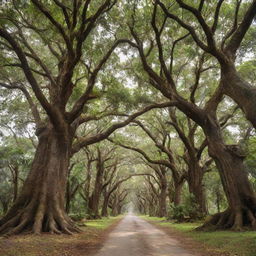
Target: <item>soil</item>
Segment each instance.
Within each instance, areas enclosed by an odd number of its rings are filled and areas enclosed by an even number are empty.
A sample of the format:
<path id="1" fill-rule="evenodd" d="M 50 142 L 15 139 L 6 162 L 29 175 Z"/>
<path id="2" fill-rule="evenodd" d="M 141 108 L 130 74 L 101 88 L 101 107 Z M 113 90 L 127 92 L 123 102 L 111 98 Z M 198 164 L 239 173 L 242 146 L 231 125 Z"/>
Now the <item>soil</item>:
<path id="1" fill-rule="evenodd" d="M 88 227 L 83 228 L 84 232 L 79 234 L 69 235 L 51 235 L 47 233 L 44 233 L 40 235 L 33 235 L 29 234 L 25 235 L 19 235 L 13 236 L 6 238 L 0 238 L 0 256 L 90 256 L 95 254 L 101 248 L 109 234 L 118 224 L 120 220 L 116 221 L 106 229 L 104 230 Z"/>

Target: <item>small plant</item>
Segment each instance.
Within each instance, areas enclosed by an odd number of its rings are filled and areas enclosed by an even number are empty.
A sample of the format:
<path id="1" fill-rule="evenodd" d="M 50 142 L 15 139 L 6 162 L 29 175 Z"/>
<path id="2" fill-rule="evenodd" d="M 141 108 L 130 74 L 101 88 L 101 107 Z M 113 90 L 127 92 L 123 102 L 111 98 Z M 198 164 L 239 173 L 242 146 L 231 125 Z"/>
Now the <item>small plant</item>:
<path id="1" fill-rule="evenodd" d="M 167 211 L 167 218 L 168 220 L 173 219 L 177 220 L 179 222 L 183 222 L 186 218 L 186 210 L 184 205 L 181 205 L 175 206 L 172 204 Z"/>
<path id="2" fill-rule="evenodd" d="M 194 220 L 201 219 L 203 217 L 200 212 L 199 207 L 193 194 L 189 194 L 189 195 L 185 197 L 185 203 L 186 212 L 189 217 L 189 219 Z"/>

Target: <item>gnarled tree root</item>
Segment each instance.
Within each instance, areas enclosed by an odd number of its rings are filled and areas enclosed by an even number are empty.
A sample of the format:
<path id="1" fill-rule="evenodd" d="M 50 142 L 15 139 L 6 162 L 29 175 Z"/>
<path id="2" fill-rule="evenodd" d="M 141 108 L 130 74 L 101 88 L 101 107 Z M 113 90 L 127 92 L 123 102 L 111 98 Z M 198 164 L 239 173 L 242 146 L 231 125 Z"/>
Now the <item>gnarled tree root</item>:
<path id="1" fill-rule="evenodd" d="M 42 232 L 48 232 L 52 234 L 68 234 L 70 235 L 74 233 L 81 232 L 81 230 L 75 226 L 75 223 L 68 216 L 65 212 L 56 206 L 54 207 L 45 207 L 47 206 L 40 207 L 41 205 L 34 207 L 30 204 L 28 206 L 22 209 L 17 209 L 14 204 L 15 209 L 12 209 L 4 218 L 0 220 L 0 235 L 9 236 L 26 232 L 37 234 L 39 234 Z M 16 211 L 16 215 L 12 214 Z"/>
<path id="2" fill-rule="evenodd" d="M 235 210 L 227 209 L 226 211 L 213 215 L 210 220 L 205 222 L 202 226 L 196 228 L 196 230 L 201 231 L 205 231 L 226 230 L 240 231 L 251 230 L 256 230 L 256 214 L 249 209 L 247 208 L 242 208 L 244 209 Z"/>

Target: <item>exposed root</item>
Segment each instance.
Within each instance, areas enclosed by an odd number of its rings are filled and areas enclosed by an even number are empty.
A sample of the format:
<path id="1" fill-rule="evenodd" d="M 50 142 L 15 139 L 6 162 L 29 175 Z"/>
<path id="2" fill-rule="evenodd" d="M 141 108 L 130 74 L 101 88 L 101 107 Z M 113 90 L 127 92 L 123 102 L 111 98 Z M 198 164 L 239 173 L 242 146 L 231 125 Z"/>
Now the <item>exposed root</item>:
<path id="1" fill-rule="evenodd" d="M 248 218 L 251 223 L 253 229 L 256 230 L 256 219 L 252 212 L 250 211 L 248 211 L 247 214 L 248 214 Z"/>
<path id="2" fill-rule="evenodd" d="M 1 225 L 0 230 L 0 234 L 7 233 L 8 233 L 10 228 L 15 227 L 17 225 L 18 225 L 19 220 L 20 218 L 20 214 L 19 214 L 13 218 L 9 220 L 5 223 Z"/>
<path id="3" fill-rule="evenodd" d="M 212 216 L 210 220 L 205 222 L 202 226 L 201 226 L 195 229 L 198 231 L 208 231 L 225 230 L 229 229 L 230 230 L 235 231 L 256 230 L 256 216 L 252 212 L 250 209 L 242 209 L 234 211 L 233 211 L 229 209 L 221 213 L 218 213 Z"/>
<path id="4" fill-rule="evenodd" d="M 25 218 L 18 226 L 10 230 L 6 235 L 9 236 L 17 234 L 21 232 L 27 224 L 28 222 L 27 218 L 26 220 Z"/>
<path id="5" fill-rule="evenodd" d="M 235 215 L 232 211 L 231 214 L 230 212 L 227 220 L 226 223 L 225 221 L 223 225 L 224 229 L 227 229 L 232 226 L 232 223 L 234 223 Z"/>
<path id="6" fill-rule="evenodd" d="M 21 212 L 15 216 L 16 217 L 11 218 L 4 223 L 0 227 L 0 234 L 5 236 L 9 236 L 25 232 L 25 231 L 30 232 L 35 234 L 39 234 L 42 232 L 48 232 L 52 234 L 62 234 L 62 233 L 66 234 L 71 235 L 82 231 L 74 225 L 76 224 L 67 216 L 65 212 L 59 209 L 50 211 L 53 208 L 47 209 L 44 207 L 38 207 L 36 212 L 34 212 L 35 207 L 28 207 L 19 211 Z"/>

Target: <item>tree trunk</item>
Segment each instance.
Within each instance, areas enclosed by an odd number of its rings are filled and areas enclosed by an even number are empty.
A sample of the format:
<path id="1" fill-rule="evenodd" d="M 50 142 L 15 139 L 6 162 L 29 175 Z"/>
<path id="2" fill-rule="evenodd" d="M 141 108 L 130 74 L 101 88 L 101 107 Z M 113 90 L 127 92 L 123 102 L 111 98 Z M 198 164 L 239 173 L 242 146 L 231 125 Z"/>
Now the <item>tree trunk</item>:
<path id="1" fill-rule="evenodd" d="M 140 208 L 139 211 L 141 214 L 146 215 L 147 215 L 148 211 L 147 213 L 147 208 L 145 204 L 144 203 L 140 203 L 139 208 Z"/>
<path id="2" fill-rule="evenodd" d="M 100 218 L 99 211 L 99 205 L 101 193 L 100 188 L 101 187 L 99 183 L 95 182 L 95 186 L 96 186 L 93 193 L 89 198 L 88 209 L 89 207 L 89 214 L 91 218 L 96 219 Z"/>
<path id="3" fill-rule="evenodd" d="M 102 184 L 99 177 L 98 173 L 97 172 L 96 183 L 95 181 L 95 186 L 94 190 L 92 194 L 89 198 L 89 205 L 88 203 L 89 211 L 89 215 L 92 217 L 90 218 L 96 219 L 100 218 L 99 211 L 99 207 L 101 192 Z"/>
<path id="4" fill-rule="evenodd" d="M 117 197 L 118 196 L 114 195 L 112 203 L 112 207 L 111 216 L 117 216 L 118 215 L 117 202 L 118 204 L 117 200 Z"/>
<path id="5" fill-rule="evenodd" d="M 97 170 L 96 178 L 95 181 L 94 186 L 94 190 L 90 198 L 89 199 L 89 205 L 88 203 L 89 211 L 89 215 L 93 218 L 95 219 L 100 218 L 99 211 L 99 207 L 100 199 L 102 191 L 102 185 L 104 170 L 104 161 L 102 161 L 101 154 L 99 150 L 98 151 Z"/>
<path id="6" fill-rule="evenodd" d="M 162 217 L 166 216 L 167 211 L 166 206 L 167 189 L 167 182 L 166 180 L 162 180 L 161 182 L 161 186 L 160 190 L 161 189 L 159 197 L 159 206 L 158 213 L 158 217 Z"/>
<path id="7" fill-rule="evenodd" d="M 83 189 L 84 193 L 80 193 L 80 194 L 84 200 L 85 201 L 86 211 L 87 214 L 90 214 L 90 209 L 89 204 L 90 198 L 91 182 L 91 169 L 90 164 L 87 164 L 87 170 L 88 170 L 86 179 L 85 180 L 84 188 Z"/>
<path id="8" fill-rule="evenodd" d="M 112 210 L 112 211 L 111 215 L 115 217 L 116 215 L 117 217 L 118 213 L 117 205 L 115 205 Z"/>
<path id="9" fill-rule="evenodd" d="M 221 135 L 219 127 L 212 124 L 204 131 L 207 137 L 209 148 L 209 155 L 214 159 L 219 171 L 222 183 L 229 205 L 228 209 L 221 213 L 214 215 L 211 220 L 202 226 L 205 227 L 212 225 L 216 228 L 230 228 L 234 230 L 242 230 L 246 227 L 256 229 L 256 197 L 248 178 L 247 172 L 243 162 L 244 156 L 237 146 L 227 145 L 224 144 Z"/>
<path id="10" fill-rule="evenodd" d="M 117 215 L 121 215 L 123 206 L 121 203 L 119 206 L 118 204 L 117 211 Z"/>
<path id="11" fill-rule="evenodd" d="M 189 192 L 193 195 L 195 203 L 197 207 L 196 212 L 194 218 L 200 218 L 206 215 L 207 213 L 206 201 L 203 186 L 203 174 L 204 176 L 203 170 L 199 165 L 199 163 L 195 161 L 191 161 L 189 164 L 188 176 L 188 180 Z"/>
<path id="12" fill-rule="evenodd" d="M 102 209 L 101 214 L 102 217 L 107 217 L 108 215 L 108 210 L 109 196 L 110 196 L 109 193 L 105 192 L 104 196 Z"/>
<path id="13" fill-rule="evenodd" d="M 14 166 L 13 169 L 13 202 L 15 202 L 18 196 L 18 191 L 19 181 L 18 183 L 19 179 L 18 181 L 19 173 L 19 168 L 18 166 Z"/>
<path id="14" fill-rule="evenodd" d="M 99 205 L 100 197 L 100 193 L 99 193 L 95 191 L 89 199 L 89 214 L 91 218 L 96 219 L 100 218 L 99 211 Z"/>
<path id="15" fill-rule="evenodd" d="M 184 180 L 180 181 L 178 181 L 174 182 L 174 192 L 173 199 L 172 199 L 175 206 L 176 206 L 180 205 L 181 201 L 181 195 L 182 189 L 184 182 Z"/>
<path id="16" fill-rule="evenodd" d="M 156 206 L 154 198 L 152 197 L 153 198 L 149 199 L 148 204 L 148 208 L 149 216 L 156 216 L 156 212 L 155 208 Z"/>
<path id="17" fill-rule="evenodd" d="M 74 224 L 65 212 L 65 195 L 67 176 L 70 154 L 69 155 L 70 142 L 66 142 L 63 138 L 59 136 L 49 124 L 39 135 L 39 142 L 33 162 L 31 170 L 26 180 L 19 196 L 14 204 L 0 222 L 0 233 L 3 234 L 10 235 L 20 233 L 24 231 L 31 231 L 34 233 L 46 232 L 55 233 L 65 233 L 70 234 L 79 230 L 74 225 Z"/>

